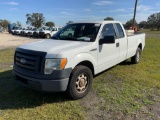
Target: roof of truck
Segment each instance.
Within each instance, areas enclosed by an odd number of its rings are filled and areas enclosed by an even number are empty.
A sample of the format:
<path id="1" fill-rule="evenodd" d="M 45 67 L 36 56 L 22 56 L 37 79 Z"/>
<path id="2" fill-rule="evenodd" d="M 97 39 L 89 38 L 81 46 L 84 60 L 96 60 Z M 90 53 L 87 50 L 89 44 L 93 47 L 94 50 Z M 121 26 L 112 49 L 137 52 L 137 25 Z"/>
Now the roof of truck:
<path id="1" fill-rule="evenodd" d="M 119 21 L 107 20 L 103 21 L 82 21 L 70 23 L 70 24 L 79 23 L 96 23 L 100 24 L 105 23 L 121 23 Z"/>

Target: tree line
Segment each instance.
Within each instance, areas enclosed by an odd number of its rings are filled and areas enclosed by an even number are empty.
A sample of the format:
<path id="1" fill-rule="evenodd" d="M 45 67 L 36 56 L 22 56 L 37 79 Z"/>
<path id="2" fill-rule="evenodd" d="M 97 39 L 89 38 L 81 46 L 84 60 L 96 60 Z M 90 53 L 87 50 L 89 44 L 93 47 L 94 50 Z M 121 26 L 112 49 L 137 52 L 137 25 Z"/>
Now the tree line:
<path id="1" fill-rule="evenodd" d="M 34 13 L 30 14 L 26 14 L 27 21 L 26 22 L 27 25 L 37 27 L 35 28 L 39 28 L 43 26 L 44 25 L 50 27 L 56 26 L 55 25 L 55 23 L 51 21 L 45 22 L 45 18 L 42 13 Z M 153 30 L 160 30 L 160 13 L 153 13 L 155 14 L 151 14 L 148 18 L 147 21 L 142 21 L 138 23 L 137 22 L 135 19 L 135 25 L 139 27 L 140 28 L 145 28 Z M 6 29 L 7 29 L 8 24 L 9 24 L 11 23 L 7 20 L 4 20 L 0 19 L 0 27 L 2 27 Z M 133 19 L 131 19 L 125 23 L 124 26 L 126 29 L 130 29 L 128 28 L 131 27 L 133 23 Z M 19 21 L 15 21 L 17 22 L 12 24 L 15 24 L 17 26 L 22 26 L 20 22 Z M 111 17 L 107 17 L 103 20 L 113 20 L 115 19 Z M 69 23 L 74 21 L 70 21 L 67 23 Z"/>
<path id="2" fill-rule="evenodd" d="M 160 11 L 159 13 L 155 13 L 150 15 L 147 20 L 148 21 L 142 21 L 138 23 L 137 22 L 135 19 L 135 24 L 139 29 L 144 28 L 145 29 L 158 30 L 159 32 L 160 28 Z M 127 30 L 128 29 L 133 25 L 133 19 L 131 19 L 125 23 L 124 26 Z M 103 20 L 115 20 L 111 17 L 107 17 Z"/>
<path id="3" fill-rule="evenodd" d="M 27 25 L 32 26 L 37 28 L 41 28 L 43 25 L 50 27 L 56 26 L 55 25 L 55 23 L 51 21 L 45 22 L 45 18 L 42 13 L 33 13 L 31 14 L 26 14 L 27 21 L 26 22 Z M 12 23 L 8 20 L 4 20 L 0 19 L 0 27 L 4 27 L 2 28 L 7 29 L 8 25 L 8 24 Z M 14 25 L 21 27 L 22 26 L 21 22 L 17 21 L 14 23 L 12 24 L 16 24 Z"/>

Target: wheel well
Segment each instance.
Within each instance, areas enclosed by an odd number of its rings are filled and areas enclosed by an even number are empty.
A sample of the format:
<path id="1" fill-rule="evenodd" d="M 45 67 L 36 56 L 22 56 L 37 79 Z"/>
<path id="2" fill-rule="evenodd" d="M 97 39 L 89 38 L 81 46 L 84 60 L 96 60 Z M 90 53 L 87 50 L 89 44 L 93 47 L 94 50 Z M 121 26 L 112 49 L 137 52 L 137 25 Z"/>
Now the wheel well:
<path id="1" fill-rule="evenodd" d="M 91 70 L 93 75 L 94 75 L 94 69 L 93 64 L 89 61 L 85 61 L 81 62 L 75 66 L 82 65 L 83 65 L 87 67 Z"/>
<path id="2" fill-rule="evenodd" d="M 140 43 L 138 47 L 139 48 L 142 50 L 142 44 Z"/>

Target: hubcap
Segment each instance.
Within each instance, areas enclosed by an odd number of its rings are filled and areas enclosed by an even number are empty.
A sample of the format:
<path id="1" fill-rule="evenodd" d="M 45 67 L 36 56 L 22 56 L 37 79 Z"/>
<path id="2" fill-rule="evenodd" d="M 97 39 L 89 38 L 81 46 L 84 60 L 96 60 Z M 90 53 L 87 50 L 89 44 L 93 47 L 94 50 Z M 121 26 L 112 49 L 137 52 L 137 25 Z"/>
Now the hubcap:
<path id="1" fill-rule="evenodd" d="M 82 74 L 78 76 L 76 83 L 76 90 L 78 93 L 82 93 L 86 90 L 88 81 L 87 75 L 83 74 Z"/>

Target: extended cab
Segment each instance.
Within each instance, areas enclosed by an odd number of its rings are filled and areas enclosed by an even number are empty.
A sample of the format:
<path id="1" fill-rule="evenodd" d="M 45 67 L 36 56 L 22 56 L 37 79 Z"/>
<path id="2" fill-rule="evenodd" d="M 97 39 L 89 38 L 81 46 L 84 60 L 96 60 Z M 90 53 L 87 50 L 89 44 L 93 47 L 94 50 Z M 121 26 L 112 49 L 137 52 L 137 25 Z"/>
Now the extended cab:
<path id="1" fill-rule="evenodd" d="M 141 53 L 145 46 L 145 33 L 130 34 L 128 37 L 122 25 L 119 21 L 103 21 L 101 22 L 90 22 L 72 23 L 67 25 L 60 30 L 50 39 L 32 43 L 18 47 L 15 52 L 13 72 L 16 77 L 16 80 L 28 87 L 35 90 L 48 92 L 57 91 L 67 91 L 70 96 L 74 99 L 79 99 L 85 96 L 90 91 L 92 83 L 93 77 L 99 73 L 131 57 L 131 62 L 135 64 L 140 62 Z M 71 30 L 72 35 L 66 35 L 70 32 L 68 31 Z"/>

